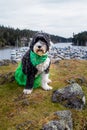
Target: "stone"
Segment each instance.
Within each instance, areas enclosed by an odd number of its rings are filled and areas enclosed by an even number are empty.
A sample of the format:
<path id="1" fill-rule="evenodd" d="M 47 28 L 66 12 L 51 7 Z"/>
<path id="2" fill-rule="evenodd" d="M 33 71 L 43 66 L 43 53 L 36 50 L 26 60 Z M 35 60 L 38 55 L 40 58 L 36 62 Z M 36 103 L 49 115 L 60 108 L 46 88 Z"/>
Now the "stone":
<path id="1" fill-rule="evenodd" d="M 78 76 L 80 77 L 72 78 L 65 81 L 70 84 L 75 83 L 77 83 L 84 86 L 87 86 L 87 79 L 83 76 Z"/>
<path id="2" fill-rule="evenodd" d="M 56 103 L 60 103 L 66 107 L 71 108 L 79 109 L 83 109 L 85 105 L 85 96 L 83 91 L 82 90 L 81 86 L 80 85 L 76 83 L 73 83 L 61 89 L 55 90 L 52 95 L 52 102 Z"/>
<path id="3" fill-rule="evenodd" d="M 81 76 L 76 78 L 76 82 L 80 84 L 80 85 L 84 85 L 87 86 L 87 79 L 85 77 Z"/>
<path id="4" fill-rule="evenodd" d="M 58 111 L 54 113 L 54 114 L 58 116 L 58 119 L 57 120 L 53 120 L 49 121 L 46 125 L 45 123 L 42 129 L 43 130 L 73 130 L 73 126 L 72 119 L 71 114 L 72 116 L 71 111 L 67 110 L 65 111 Z"/>
<path id="5" fill-rule="evenodd" d="M 76 83 L 76 80 L 72 78 L 68 80 L 65 81 L 70 84 L 75 83 Z"/>
<path id="6" fill-rule="evenodd" d="M 55 64 L 59 63 L 59 59 L 51 59 L 51 64 Z"/>
<path id="7" fill-rule="evenodd" d="M 0 85 L 7 83 L 10 83 L 14 81 L 15 80 L 14 76 L 14 72 L 9 72 L 5 74 L 0 74 Z"/>
<path id="8" fill-rule="evenodd" d="M 18 64 L 17 61 L 13 60 L 5 59 L 6 60 L 1 60 L 0 62 L 0 66 L 7 66 L 11 63 L 12 64 Z"/>

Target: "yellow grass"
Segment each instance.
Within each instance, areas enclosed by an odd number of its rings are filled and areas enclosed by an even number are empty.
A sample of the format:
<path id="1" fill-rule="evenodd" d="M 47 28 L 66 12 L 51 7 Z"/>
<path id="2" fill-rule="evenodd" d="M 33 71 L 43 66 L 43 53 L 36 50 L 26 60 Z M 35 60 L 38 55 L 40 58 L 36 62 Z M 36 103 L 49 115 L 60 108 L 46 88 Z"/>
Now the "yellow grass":
<path id="1" fill-rule="evenodd" d="M 58 64 L 52 64 L 50 70 L 50 77 L 52 81 L 52 83 L 50 84 L 53 88 L 53 90 L 49 91 L 45 91 L 42 89 L 41 88 L 37 89 L 34 90 L 31 95 L 23 97 L 22 93 L 23 91 L 23 87 L 18 86 L 15 81 L 12 83 L 1 85 L 0 86 L 0 130 L 16 130 L 16 126 L 19 126 L 18 124 L 24 124 L 24 126 L 20 126 L 20 128 L 20 130 L 23 130 L 24 127 L 25 129 L 26 130 L 30 129 L 28 130 L 34 129 L 32 130 L 37 130 L 41 129 L 43 124 L 48 122 L 48 121 L 57 118 L 53 116 L 53 113 L 60 110 L 66 110 L 66 109 L 65 107 L 58 103 L 52 103 L 51 100 L 52 92 L 57 89 L 65 87 L 68 83 L 65 81 L 73 78 L 75 79 L 79 77 L 84 77 L 87 81 L 87 61 L 73 60 L 63 60 Z M 87 121 L 87 104 L 84 109 L 85 110 L 79 111 L 73 109 L 69 109 L 67 108 L 69 110 L 71 110 L 72 114 L 74 130 L 83 130 L 84 125 L 87 129 L 87 126 L 85 125 Z M 9 64 L 11 65 L 7 66 L 0 67 L 0 74 L 5 73 L 3 74 L 10 72 L 15 71 L 17 65 L 15 65 Z M 87 101 L 87 87 L 84 85 L 82 85 L 82 88 L 85 94 Z M 28 124 L 25 122 L 30 121 L 33 123 Z M 28 106 L 26 102 L 30 103 L 28 104 Z"/>

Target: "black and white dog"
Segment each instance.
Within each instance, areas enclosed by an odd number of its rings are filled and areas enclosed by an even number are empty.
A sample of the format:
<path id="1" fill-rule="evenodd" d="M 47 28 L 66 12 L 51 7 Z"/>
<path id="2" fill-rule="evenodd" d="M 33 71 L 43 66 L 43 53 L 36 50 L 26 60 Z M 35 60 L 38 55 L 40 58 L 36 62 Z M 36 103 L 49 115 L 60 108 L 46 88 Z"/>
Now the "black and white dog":
<path id="1" fill-rule="evenodd" d="M 50 39 L 48 34 L 41 32 L 37 32 L 39 33 L 36 33 L 31 42 L 30 47 L 30 48 L 23 57 L 22 60 L 22 69 L 23 73 L 27 75 L 27 79 L 25 89 L 23 91 L 24 94 L 31 94 L 31 93 L 33 89 L 34 80 L 36 75 L 41 74 L 41 79 L 42 77 L 41 83 L 41 87 L 45 90 L 50 90 L 53 88 L 47 84 L 50 82 L 52 81 L 49 78 L 49 73 L 50 63 L 50 59 L 47 57 L 45 61 L 42 63 L 35 66 L 33 66 L 32 62 L 31 64 L 30 55 L 30 51 L 31 51 L 37 54 L 38 55 L 42 56 L 46 54 L 47 54 L 48 50 L 49 52 L 50 44 L 51 44 Z"/>

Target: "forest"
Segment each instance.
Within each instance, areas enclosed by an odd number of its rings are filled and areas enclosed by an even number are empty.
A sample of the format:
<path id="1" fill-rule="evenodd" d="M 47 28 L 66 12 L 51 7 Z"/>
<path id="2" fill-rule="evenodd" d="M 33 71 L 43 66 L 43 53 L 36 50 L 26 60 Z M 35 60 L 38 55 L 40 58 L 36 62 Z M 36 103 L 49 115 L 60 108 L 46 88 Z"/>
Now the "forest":
<path id="1" fill-rule="evenodd" d="M 0 26 L 0 49 L 1 47 L 10 46 L 16 46 L 16 45 L 18 41 L 18 45 L 21 46 L 22 46 L 23 42 L 25 42 L 25 46 L 27 46 L 30 40 L 31 37 L 32 39 L 33 35 L 38 31 L 34 31 L 27 29 L 25 29 L 21 30 L 17 28 L 17 29 L 12 28 L 10 27 Z M 62 37 L 50 34 L 49 34 L 53 43 L 66 42 L 68 42 L 72 39 L 69 39 Z"/>
<path id="2" fill-rule="evenodd" d="M 87 31 L 85 31 L 77 34 L 73 34 L 73 40 L 72 38 L 73 45 L 83 46 L 87 46 Z"/>

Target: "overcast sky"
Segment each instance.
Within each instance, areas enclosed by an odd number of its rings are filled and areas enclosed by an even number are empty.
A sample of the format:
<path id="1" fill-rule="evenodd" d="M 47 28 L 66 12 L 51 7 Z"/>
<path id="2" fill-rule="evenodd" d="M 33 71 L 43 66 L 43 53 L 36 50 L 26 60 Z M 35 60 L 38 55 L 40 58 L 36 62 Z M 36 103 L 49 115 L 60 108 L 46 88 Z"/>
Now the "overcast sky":
<path id="1" fill-rule="evenodd" d="M 29 29 L 34 30 L 41 31 L 41 30 L 51 34 L 57 35 L 65 37 L 69 37 L 73 36 L 73 31 L 75 34 L 83 31 L 87 31 L 87 0 L 0 0 L 0 25 L 8 26 L 21 29 Z"/>

